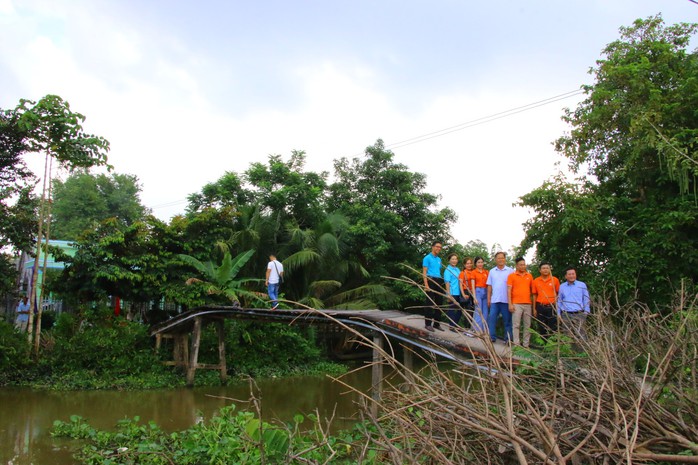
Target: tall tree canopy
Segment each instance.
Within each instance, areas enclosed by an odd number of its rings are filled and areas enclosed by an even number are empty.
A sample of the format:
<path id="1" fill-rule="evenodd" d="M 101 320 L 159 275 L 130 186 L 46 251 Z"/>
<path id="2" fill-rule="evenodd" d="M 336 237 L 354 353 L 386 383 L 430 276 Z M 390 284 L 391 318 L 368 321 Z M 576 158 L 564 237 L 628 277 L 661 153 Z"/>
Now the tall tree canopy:
<path id="1" fill-rule="evenodd" d="M 375 144 L 366 148 L 365 158 L 341 159 L 335 161 L 335 182 L 330 186 L 329 211 L 340 213 L 349 220 L 348 242 L 363 266 L 373 274 L 396 276 L 403 274 L 405 270 L 398 267 L 398 263 L 406 263 L 416 267 L 428 244 L 434 240 L 450 240 L 450 226 L 456 219 L 456 213 L 449 208 L 437 209 L 438 196 L 426 192 L 426 175 L 408 170 L 407 166 L 394 162 L 394 153 L 386 149 L 382 140 L 378 140 Z"/>
<path id="2" fill-rule="evenodd" d="M 109 175 L 102 174 L 94 175 L 84 171 L 79 171 L 72 174 L 64 181 L 54 180 L 54 200 L 52 220 L 52 236 L 58 239 L 69 240 L 77 239 L 81 234 L 94 229 L 101 222 L 109 218 L 114 218 L 118 224 L 125 226 L 143 218 L 146 213 L 146 209 L 140 202 L 139 195 L 141 188 L 135 175 L 113 173 Z"/>
<path id="3" fill-rule="evenodd" d="M 574 111 L 567 111 L 563 119 L 571 125 L 571 131 L 556 141 L 556 149 L 568 160 L 570 168 L 580 177 L 574 182 L 558 176 L 521 198 L 520 204 L 534 210 L 534 217 L 525 224 L 526 236 L 522 245 L 524 250 L 537 246 L 537 258 L 549 260 L 560 266 L 575 265 L 581 269 L 581 275 L 598 286 L 613 287 L 624 298 L 638 297 L 647 302 L 665 302 L 684 277 L 695 282 L 698 275 L 698 203 L 696 177 L 698 170 L 698 54 L 687 47 L 698 26 L 694 24 L 665 25 L 660 15 L 637 21 L 630 27 L 621 28 L 621 38 L 608 45 L 592 71 L 596 83 L 584 87 L 587 97 Z"/>
<path id="4" fill-rule="evenodd" d="M 21 112 L 15 108 L 10 110 L 0 110 L 0 249 L 11 245 L 18 250 L 29 250 L 31 243 L 31 239 L 36 230 L 36 200 L 32 194 L 35 181 L 34 175 L 26 166 L 24 156 L 30 149 L 27 137 L 27 131 L 22 129 L 19 124 Z"/>

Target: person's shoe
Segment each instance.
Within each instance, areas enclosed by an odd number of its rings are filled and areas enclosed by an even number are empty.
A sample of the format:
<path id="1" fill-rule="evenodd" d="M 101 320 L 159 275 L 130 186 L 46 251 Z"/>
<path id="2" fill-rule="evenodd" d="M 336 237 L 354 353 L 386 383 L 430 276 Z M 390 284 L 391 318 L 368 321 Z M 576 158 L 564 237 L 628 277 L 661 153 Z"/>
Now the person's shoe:
<path id="1" fill-rule="evenodd" d="M 433 327 L 431 326 L 427 326 L 424 328 L 428 331 L 433 332 L 435 331 Z"/>
<path id="2" fill-rule="evenodd" d="M 279 304 L 277 303 L 278 304 L 274 304 L 271 308 L 271 310 L 276 310 L 278 308 Z"/>

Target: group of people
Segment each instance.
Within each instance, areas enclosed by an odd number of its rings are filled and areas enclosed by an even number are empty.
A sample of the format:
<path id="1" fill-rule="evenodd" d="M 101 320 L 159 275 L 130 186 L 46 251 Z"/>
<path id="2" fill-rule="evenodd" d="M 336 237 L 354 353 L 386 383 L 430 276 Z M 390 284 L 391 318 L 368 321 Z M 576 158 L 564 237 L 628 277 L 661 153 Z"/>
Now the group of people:
<path id="1" fill-rule="evenodd" d="M 564 271 L 565 282 L 561 284 L 553 274 L 550 263 L 544 262 L 539 265 L 540 276 L 534 279 L 528 271 L 525 259 L 521 257 L 515 258 L 515 269 L 506 265 L 506 255 L 503 251 L 495 254 L 495 268 L 485 270 L 483 257 L 465 257 L 462 270 L 458 267 L 459 257 L 454 253 L 447 257 L 448 265 L 444 268 L 440 257 L 442 244 L 437 241 L 432 244 L 431 252 L 424 257 L 422 265 L 423 282 L 426 295 L 425 310 L 425 327 L 428 331 L 445 330 L 441 326 L 442 307 L 444 296 L 448 299 L 445 313 L 450 331 L 456 331 L 464 311 L 469 314 L 468 321 L 472 321 L 472 330 L 479 333 L 487 333 L 493 343 L 496 339 L 496 326 L 500 316 L 503 321 L 506 341 L 529 348 L 532 319 L 538 320 L 538 332 L 544 340 L 558 329 L 558 320 L 562 324 L 561 328 L 568 330 L 580 338 L 585 339 L 584 324 L 586 317 L 590 312 L 590 299 L 586 284 L 577 280 L 575 267 L 569 267 Z"/>

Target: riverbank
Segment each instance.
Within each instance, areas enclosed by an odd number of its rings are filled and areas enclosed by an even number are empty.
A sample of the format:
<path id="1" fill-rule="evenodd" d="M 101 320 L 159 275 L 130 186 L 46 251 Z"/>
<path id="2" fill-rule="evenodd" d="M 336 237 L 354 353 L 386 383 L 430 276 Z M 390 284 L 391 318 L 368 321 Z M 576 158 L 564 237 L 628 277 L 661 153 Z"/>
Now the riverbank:
<path id="1" fill-rule="evenodd" d="M 248 401 L 251 395 L 249 382 L 236 382 L 226 386 L 205 386 L 192 388 L 155 389 L 140 391 L 93 390 L 89 391 L 48 391 L 10 387 L 0 388 L 0 463 L 18 465 L 42 464 L 71 465 L 75 463 L 72 454 L 81 443 L 66 439 L 50 437 L 54 420 L 70 421 L 71 416 L 81 416 L 95 429 L 115 431 L 118 420 L 138 417 L 142 426 L 154 421 L 165 433 L 184 431 L 202 420 L 208 420 L 222 408 L 236 403 L 236 410 L 256 411 Z M 326 376 L 290 376 L 255 380 L 256 390 L 254 394 L 261 404 L 263 420 L 272 423 L 289 423 L 298 414 L 315 414 L 324 421 L 332 417 L 330 433 L 352 428 L 356 422 L 358 394 L 351 392 L 343 385 Z M 341 378 L 361 393 L 370 390 L 371 377 L 369 369 L 348 373 Z M 303 427 L 312 426 L 308 421 Z"/>
<path id="2" fill-rule="evenodd" d="M 180 368 L 163 365 L 170 357 L 171 347 L 163 346 L 158 353 L 145 325 L 116 318 L 111 315 L 96 312 L 78 316 L 61 313 L 55 325 L 42 333 L 42 342 L 38 355 L 33 353 L 22 334 L 16 332 L 11 325 L 0 322 L 0 345 L 3 349 L 0 358 L 0 386 L 29 387 L 36 389 L 57 390 L 111 389 L 128 390 L 171 388 L 184 386 L 184 376 Z M 297 328 L 282 324 L 263 324 L 251 322 L 226 321 L 226 345 L 228 349 L 228 383 L 235 383 L 248 378 L 266 378 L 305 375 L 339 375 L 345 371 L 344 365 L 330 361 L 312 328 Z M 212 363 L 218 358 L 216 336 L 212 327 L 203 332 L 199 362 Z M 196 386 L 217 386 L 221 383 L 217 373 L 207 370 L 198 370 L 195 381 Z"/>

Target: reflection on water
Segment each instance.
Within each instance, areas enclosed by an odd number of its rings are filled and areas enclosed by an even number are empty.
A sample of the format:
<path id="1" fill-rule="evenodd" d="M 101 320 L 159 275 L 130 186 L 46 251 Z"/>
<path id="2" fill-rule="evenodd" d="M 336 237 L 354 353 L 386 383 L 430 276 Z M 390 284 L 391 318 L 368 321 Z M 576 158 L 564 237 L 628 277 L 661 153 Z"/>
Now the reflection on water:
<path id="1" fill-rule="evenodd" d="M 166 431 L 176 431 L 186 429 L 202 418 L 207 419 L 220 408 L 233 402 L 224 397 L 246 401 L 251 397 L 249 383 L 226 387 L 139 391 L 81 391 L 57 392 L 35 391 L 28 389 L 0 388 L 0 464 L 25 465 L 65 465 L 75 463 L 71 457 L 73 442 L 51 438 L 49 433 L 54 420 L 68 420 L 71 415 L 78 415 L 87 419 L 93 427 L 111 430 L 119 419 L 139 416 L 142 422 L 153 421 Z M 258 381 L 263 418 L 268 421 L 290 421 L 295 413 L 314 413 L 317 408 L 322 418 L 330 417 L 335 411 L 334 430 L 351 427 L 357 408 L 358 394 L 347 393 L 346 387 L 325 377 L 291 377 Z M 369 392 L 371 381 L 370 367 L 344 376 L 345 382 L 363 392 Z M 247 409 L 247 402 L 234 402 L 241 409 Z"/>

